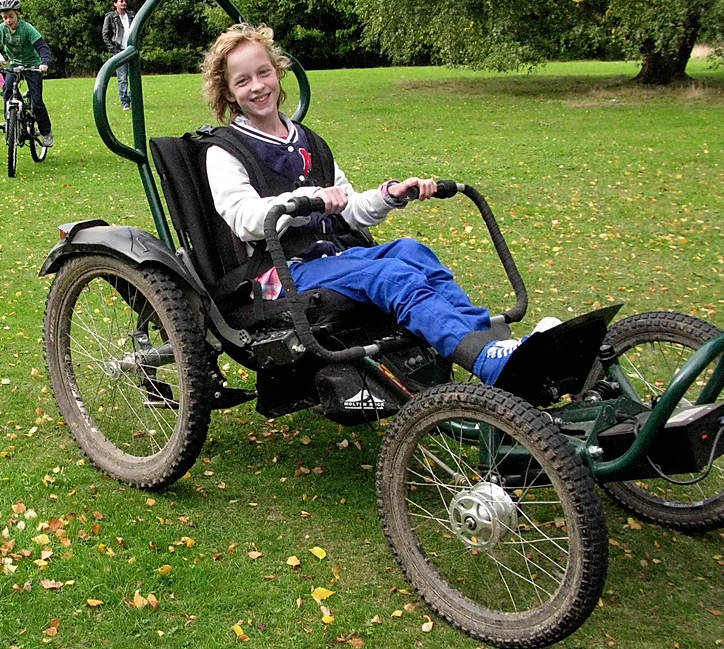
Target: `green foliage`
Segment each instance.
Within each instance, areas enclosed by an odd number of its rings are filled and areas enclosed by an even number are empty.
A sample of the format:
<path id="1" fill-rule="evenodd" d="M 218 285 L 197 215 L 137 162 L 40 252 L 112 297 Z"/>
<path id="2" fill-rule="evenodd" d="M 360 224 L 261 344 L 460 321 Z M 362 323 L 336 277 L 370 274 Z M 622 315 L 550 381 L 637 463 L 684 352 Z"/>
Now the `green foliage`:
<path id="1" fill-rule="evenodd" d="M 306 68 L 361 67 L 384 64 L 388 59 L 362 43 L 362 27 L 352 0 L 249 0 L 237 3 L 246 19 L 255 23 L 264 22 L 274 27 L 278 40 L 284 49 L 294 55 Z M 213 0 L 174 0 L 160 3 L 151 17 L 143 36 L 143 70 L 148 73 L 168 73 L 197 71 L 204 52 L 218 34 L 232 24 L 228 14 Z M 103 15 L 115 8 L 110 0 L 68 0 L 62 3 L 51 0 L 24 0 L 23 5 L 26 18 L 38 28 L 53 51 L 54 61 L 50 73 L 56 77 L 95 73 L 109 56 L 102 38 Z M 143 3 L 139 0 L 131 0 L 127 9 L 136 11 Z"/>
<path id="2" fill-rule="evenodd" d="M 528 0 L 521 2 L 466 0 L 446 5 L 436 0 L 407 0 L 391 4 L 381 0 L 357 0 L 357 8 L 365 22 L 365 36 L 369 42 L 375 42 L 398 63 L 409 63 L 421 56 L 429 56 L 432 62 L 498 70 L 518 69 L 558 57 L 571 58 L 602 50 L 603 34 L 599 16 L 603 3 L 599 0 L 593 0 L 589 3 L 561 2 L 554 0 Z"/>
<path id="3" fill-rule="evenodd" d="M 306 69 L 321 69 L 345 67 L 367 67 L 386 63 L 386 59 L 379 55 L 376 50 L 362 42 L 362 27 L 353 0 L 243 0 L 238 4 L 248 22 L 257 23 L 263 22 L 275 28 L 275 38 L 286 51 L 294 55 Z"/>
<path id="4" fill-rule="evenodd" d="M 650 43 L 657 52 L 675 55 L 692 28 L 699 30 L 700 26 L 707 23 L 710 13 L 717 5 L 724 6 L 720 0 L 660 0 L 655 3 L 645 0 L 610 0 L 606 20 L 614 32 L 614 36 L 631 58 L 636 58 L 645 44 Z"/>
<path id="5" fill-rule="evenodd" d="M 58 76 L 97 71 L 107 56 L 107 51 L 102 39 L 101 32 L 104 14 L 114 7 L 112 3 L 101 0 L 67 0 L 60 2 L 53 0 L 23 0 L 23 9 L 25 16 L 40 32 L 52 50 L 54 58 L 51 73 Z"/>
<path id="6" fill-rule="evenodd" d="M 397 63 L 410 63 L 425 55 L 437 63 L 495 70 L 515 70 L 540 64 L 550 59 L 593 58 L 610 58 L 624 53 L 631 59 L 641 58 L 643 48 L 664 56 L 678 54 L 688 38 L 706 24 L 710 34 L 720 34 L 724 25 L 723 0 L 664 0 L 654 3 L 642 0 L 525 0 L 521 2 L 468 0 L 446 5 L 437 0 L 403 0 L 391 4 L 383 0 L 357 0 L 357 8 L 365 23 L 365 42 L 376 44 Z M 683 62 L 688 60 L 690 47 Z"/>

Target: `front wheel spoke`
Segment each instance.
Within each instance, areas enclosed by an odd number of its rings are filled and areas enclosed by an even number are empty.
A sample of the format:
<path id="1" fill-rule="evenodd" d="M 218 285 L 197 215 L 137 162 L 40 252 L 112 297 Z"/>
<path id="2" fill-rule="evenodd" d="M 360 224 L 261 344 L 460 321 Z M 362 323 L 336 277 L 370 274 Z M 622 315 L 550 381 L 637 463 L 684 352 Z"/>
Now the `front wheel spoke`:
<path id="1" fill-rule="evenodd" d="M 469 483 L 468 473 L 477 476 L 477 471 L 464 462 L 462 458 L 462 437 L 461 435 L 460 452 L 456 453 L 451 450 L 447 442 L 449 435 L 443 431 L 438 430 L 438 434 L 434 436 L 430 436 L 431 441 L 444 450 L 455 464 L 459 475 L 465 476 Z"/>
<path id="2" fill-rule="evenodd" d="M 522 512 L 519 508 L 519 512 L 531 526 L 534 529 L 540 534 L 543 540 L 550 543 L 559 550 L 567 555 L 568 554 L 568 550 L 557 543 L 555 538 L 546 534 L 539 523 L 537 523 L 532 519 L 523 511 Z"/>
<path id="3" fill-rule="evenodd" d="M 549 592 L 538 583 L 535 579 L 531 579 L 524 575 L 514 570 L 491 554 L 487 555 L 498 565 L 501 578 L 505 581 L 509 594 L 510 590 L 504 577 L 501 571 L 505 571 L 519 580 L 532 586 L 543 593 L 549 598 L 551 598 L 553 594 Z"/>
<path id="4" fill-rule="evenodd" d="M 439 491 L 441 487 L 453 495 L 457 494 L 462 488 L 442 482 L 433 472 L 429 472 L 432 478 L 418 472 L 411 468 L 408 468 L 408 473 L 420 479 L 422 482 L 413 481 L 409 481 L 406 483 L 410 486 L 414 486 L 418 487 L 423 486 L 429 489 L 435 486 Z M 441 494 L 441 499 L 444 499 Z"/>
<path id="5" fill-rule="evenodd" d="M 526 552 L 522 547 L 526 542 L 521 539 L 518 543 L 512 543 L 509 547 L 511 551 L 521 557 L 525 563 L 534 566 L 546 575 L 553 581 L 560 582 L 561 577 L 555 576 L 540 564 L 533 560 L 529 552 Z M 534 552 L 542 558 L 548 561 L 561 575 L 565 573 L 566 567 L 561 565 L 553 558 L 544 552 L 536 545 L 532 545 L 529 551 Z"/>
<path id="6" fill-rule="evenodd" d="M 433 514 L 423 506 L 408 498 L 406 500 L 408 504 L 419 509 L 423 514 L 416 513 L 408 510 L 408 513 L 412 516 L 421 517 L 425 517 L 429 520 L 432 520 L 436 522 L 447 531 L 451 534 L 455 533 L 449 525 L 449 521 L 438 517 Z"/>

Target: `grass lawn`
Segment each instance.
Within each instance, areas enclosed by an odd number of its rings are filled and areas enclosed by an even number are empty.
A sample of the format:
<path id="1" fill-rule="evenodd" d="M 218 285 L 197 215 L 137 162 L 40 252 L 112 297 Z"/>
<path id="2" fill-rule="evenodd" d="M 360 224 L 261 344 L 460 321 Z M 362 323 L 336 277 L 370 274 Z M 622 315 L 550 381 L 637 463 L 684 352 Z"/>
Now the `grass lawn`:
<path id="1" fill-rule="evenodd" d="M 214 414 L 209 439 L 190 477 L 164 493 L 143 493 L 106 478 L 85 460 L 61 421 L 50 389 L 42 351 L 44 301 L 52 278 L 37 277 L 61 223 L 93 218 L 154 229 L 135 166 L 112 155 L 98 138 L 92 118 L 92 79 L 47 80 L 44 90 L 57 142 L 43 164 L 35 165 L 26 150 L 20 150 L 17 179 L 0 178 L 0 521 L 3 572 L 0 576 L 0 647 L 220 647 L 235 644 L 239 622 L 252 647 L 299 648 L 337 647 L 361 637 L 367 647 L 475 648 L 481 645 L 436 618 L 430 634 L 420 629 L 430 611 L 410 592 L 386 545 L 377 518 L 373 477 L 380 432 L 365 428 L 343 429 L 308 412 L 267 421 L 249 405 Z M 522 336 L 543 314 L 567 318 L 611 302 L 626 301 L 622 315 L 658 309 L 688 312 L 724 328 L 724 75 L 694 61 L 689 71 L 700 83 L 688 89 L 642 90 L 629 84 L 635 64 L 582 62 L 550 65 L 539 73 L 498 75 L 438 68 L 401 68 L 310 72 L 313 104 L 305 121 L 326 138 L 351 181 L 360 189 L 413 174 L 450 178 L 476 186 L 489 200 L 530 291 L 529 314 L 515 331 Z M 723 644 L 724 534 L 715 531 L 690 538 L 657 526 L 639 525 L 602 495 L 612 544 L 608 581 L 599 607 L 583 627 L 559 645 L 567 649 L 705 649 Z M 500 313 L 514 301 L 473 204 L 457 198 L 414 205 L 392 215 L 375 233 L 381 241 L 412 235 L 434 248 L 475 300 Z M 198 75 L 147 77 L 144 88 L 149 135 L 178 135 L 212 120 L 201 101 Z M 109 95 L 111 124 L 122 139 L 130 139 L 130 115 L 121 111 L 112 81 Z M 319 585 L 335 592 L 326 602 L 335 620 L 327 625 L 309 592 Z M 225 368 L 231 385 L 249 385 L 249 375 L 231 362 Z M 323 560 L 308 551 L 316 546 L 327 551 Z M 302 562 L 297 569 L 286 564 L 292 554 Z"/>

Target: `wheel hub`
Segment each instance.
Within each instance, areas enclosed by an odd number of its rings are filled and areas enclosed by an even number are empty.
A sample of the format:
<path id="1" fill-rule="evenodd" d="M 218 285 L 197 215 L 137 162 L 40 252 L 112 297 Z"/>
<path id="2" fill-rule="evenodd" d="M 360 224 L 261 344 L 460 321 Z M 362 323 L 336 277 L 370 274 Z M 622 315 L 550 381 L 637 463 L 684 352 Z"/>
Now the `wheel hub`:
<path id="1" fill-rule="evenodd" d="M 485 482 L 457 494 L 450 503 L 449 516 L 453 532 L 465 545 L 475 548 L 491 549 L 499 541 L 517 527 L 517 519 L 516 505 L 506 491 L 498 485 L 490 482 Z"/>

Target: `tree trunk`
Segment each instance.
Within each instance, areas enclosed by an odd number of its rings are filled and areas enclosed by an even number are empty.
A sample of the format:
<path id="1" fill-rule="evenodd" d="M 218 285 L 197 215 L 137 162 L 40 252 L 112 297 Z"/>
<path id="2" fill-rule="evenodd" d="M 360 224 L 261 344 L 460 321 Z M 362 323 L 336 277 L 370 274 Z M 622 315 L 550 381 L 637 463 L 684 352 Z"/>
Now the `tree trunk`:
<path id="1" fill-rule="evenodd" d="M 701 26 L 700 22 L 702 7 L 692 6 L 682 30 L 683 32 L 678 49 L 674 52 L 656 50 L 653 39 L 647 40 L 641 48 L 642 60 L 642 68 L 634 80 L 642 85 L 669 85 L 677 83 L 690 83 L 692 80 L 685 71 Z"/>

